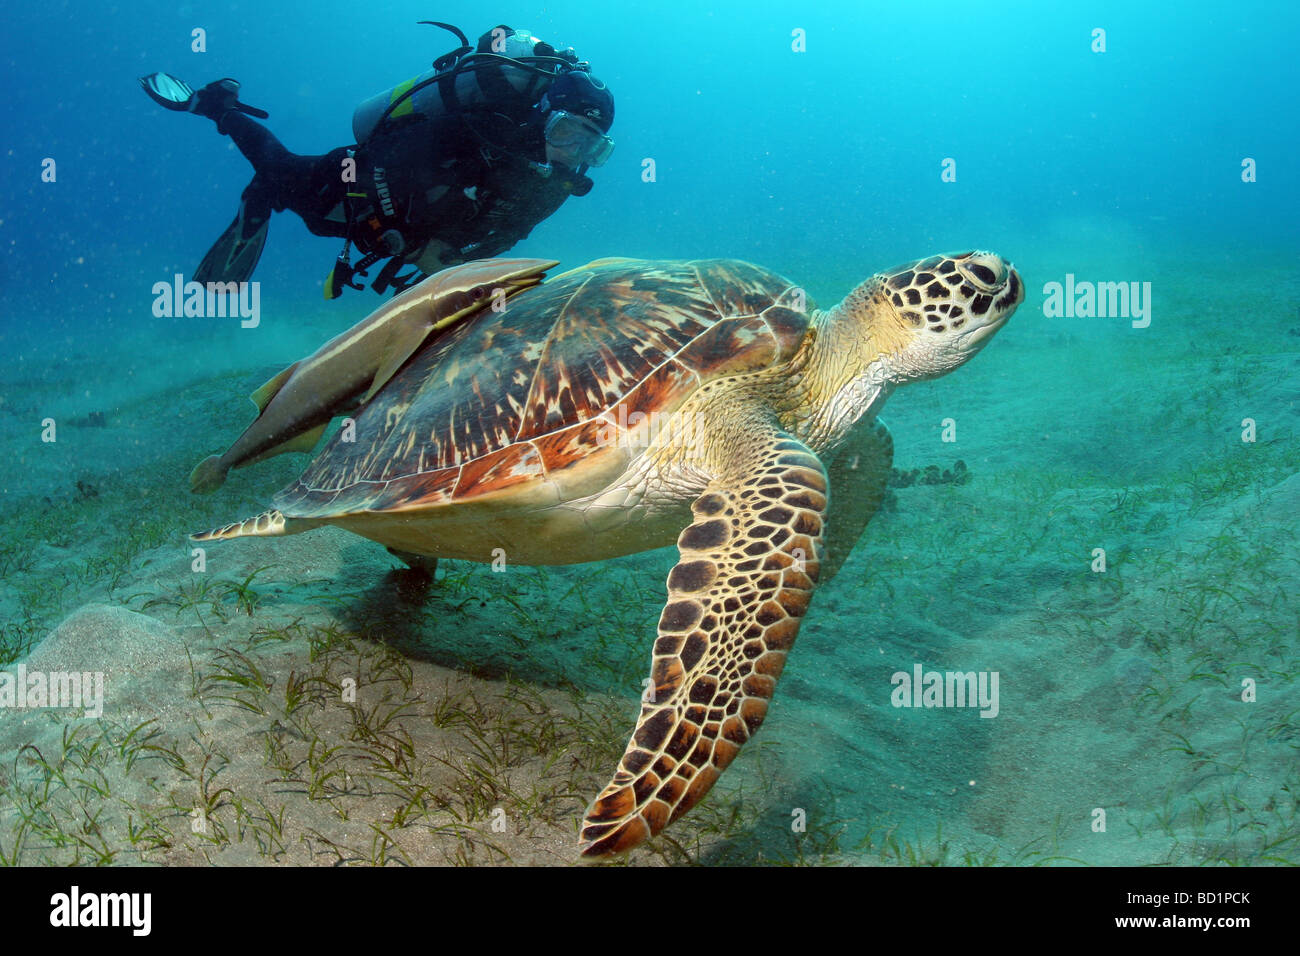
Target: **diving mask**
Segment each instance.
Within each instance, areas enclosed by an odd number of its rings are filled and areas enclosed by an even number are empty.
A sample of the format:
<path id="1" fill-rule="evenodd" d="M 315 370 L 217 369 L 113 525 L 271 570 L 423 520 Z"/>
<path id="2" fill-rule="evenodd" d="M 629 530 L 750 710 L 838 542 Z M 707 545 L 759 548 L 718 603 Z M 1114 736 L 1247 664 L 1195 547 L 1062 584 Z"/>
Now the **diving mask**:
<path id="1" fill-rule="evenodd" d="M 612 139 L 603 133 L 588 119 L 562 110 L 555 110 L 550 113 L 545 126 L 545 140 L 550 146 L 576 160 L 570 164 L 576 168 L 581 165 L 596 167 L 603 165 L 609 159 L 615 145 Z"/>

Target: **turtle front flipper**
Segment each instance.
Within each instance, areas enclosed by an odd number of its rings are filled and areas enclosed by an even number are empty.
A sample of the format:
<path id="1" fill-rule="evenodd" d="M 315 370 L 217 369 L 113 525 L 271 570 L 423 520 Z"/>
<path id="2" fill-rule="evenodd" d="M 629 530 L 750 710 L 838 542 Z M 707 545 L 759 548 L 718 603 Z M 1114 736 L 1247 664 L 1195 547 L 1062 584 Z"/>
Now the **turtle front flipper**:
<path id="1" fill-rule="evenodd" d="M 730 477 L 715 481 L 693 504 L 694 521 L 678 538 L 680 560 L 668 577 L 668 600 L 660 619 L 652 663 L 652 686 L 645 695 L 638 723 L 614 777 L 588 809 L 581 835 L 584 857 L 626 852 L 695 806 L 760 725 L 818 578 L 823 519 L 827 503 L 827 477 L 822 462 L 803 443 L 772 427 L 749 437 L 760 442 L 748 455 L 733 448 Z"/>

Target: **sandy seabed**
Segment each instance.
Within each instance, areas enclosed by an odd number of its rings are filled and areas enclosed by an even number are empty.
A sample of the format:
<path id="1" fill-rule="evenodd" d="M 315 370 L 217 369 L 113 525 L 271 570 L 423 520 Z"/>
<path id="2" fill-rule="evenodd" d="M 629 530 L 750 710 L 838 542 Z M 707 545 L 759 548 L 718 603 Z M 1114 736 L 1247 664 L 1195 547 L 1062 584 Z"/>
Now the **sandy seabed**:
<path id="1" fill-rule="evenodd" d="M 1158 296 L 1148 329 L 1121 319 L 1046 319 L 1040 311 L 1042 282 L 1090 272 L 1077 262 L 1021 261 L 1030 297 L 986 351 L 951 377 L 898 390 L 885 408 L 900 473 L 936 466 L 937 480 L 899 481 L 838 579 L 817 594 L 762 729 L 699 807 L 628 858 L 628 863 L 1025 864 L 1295 863 L 1300 860 L 1300 534 L 1300 321 L 1286 311 L 1300 290 L 1290 271 L 1173 257 L 1147 271 Z M 279 350 L 187 341 L 83 342 L 6 366 L 0 417 L 0 451 L 9 463 L 0 518 L 0 666 L 6 671 L 104 673 L 103 711 L 0 707 L 0 861 L 144 864 L 571 863 L 582 810 L 611 774 L 634 722 L 673 549 L 569 568 L 490 567 L 443 561 L 434 588 L 420 593 L 381 547 L 335 529 L 213 546 L 200 574 L 183 535 L 257 512 L 308 460 L 293 454 L 237 472 L 216 496 L 191 496 L 185 478 L 197 460 L 228 445 L 252 416 L 242 397 L 313 341 L 302 329 Z M 923 671 L 998 673 L 998 716 L 986 720 L 976 708 L 894 707 L 894 674 Z M 57 422 L 57 442 L 40 441 L 45 418 Z M 944 442 L 944 419 L 955 421 L 956 442 Z M 968 481 L 944 480 L 962 460 Z"/>

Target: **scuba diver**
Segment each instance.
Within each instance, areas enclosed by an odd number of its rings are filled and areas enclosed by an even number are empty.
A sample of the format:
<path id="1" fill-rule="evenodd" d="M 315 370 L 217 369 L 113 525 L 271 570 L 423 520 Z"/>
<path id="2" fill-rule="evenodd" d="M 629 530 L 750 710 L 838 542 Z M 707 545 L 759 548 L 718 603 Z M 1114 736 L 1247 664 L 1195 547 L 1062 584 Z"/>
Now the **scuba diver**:
<path id="1" fill-rule="evenodd" d="M 289 210 L 300 216 L 312 234 L 344 238 L 344 246 L 325 283 L 325 298 L 335 298 L 381 260 L 388 259 L 371 286 L 378 292 L 399 292 L 429 274 L 466 261 L 500 255 L 558 209 L 570 195 L 585 196 L 593 186 L 586 170 L 606 163 L 612 151 L 613 96 L 571 49 L 558 50 L 528 33 L 501 25 L 484 34 L 473 48 L 460 30 L 447 24 L 421 21 L 450 30 L 462 45 L 434 61 L 433 70 L 368 99 L 353 113 L 354 144 L 312 157 L 291 153 L 258 121 L 269 114 L 239 101 L 240 84 L 226 77 L 196 91 L 170 75 L 156 72 L 139 80 L 146 93 L 161 106 L 210 118 L 252 164 L 256 175 L 243 191 L 237 216 L 202 261 L 193 278 L 200 283 L 247 281 L 261 256 L 272 211 Z M 353 245 L 362 257 L 351 262 Z M 409 263 L 415 271 L 397 275 Z"/>

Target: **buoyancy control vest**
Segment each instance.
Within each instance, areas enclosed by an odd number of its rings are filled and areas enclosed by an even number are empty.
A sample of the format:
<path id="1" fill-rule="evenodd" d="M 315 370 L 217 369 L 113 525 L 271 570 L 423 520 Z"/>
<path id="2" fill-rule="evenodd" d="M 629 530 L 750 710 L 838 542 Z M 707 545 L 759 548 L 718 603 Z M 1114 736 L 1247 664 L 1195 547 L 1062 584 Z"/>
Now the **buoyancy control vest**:
<path id="1" fill-rule="evenodd" d="M 445 57 L 436 61 L 433 69 L 371 97 L 357 107 L 353 116 L 353 130 L 357 143 L 364 143 L 382 123 L 396 122 L 407 116 L 430 118 L 451 113 L 488 109 L 511 113 L 526 111 L 536 104 L 560 70 L 571 67 L 573 61 L 554 53 L 551 47 L 525 31 L 510 31 L 505 27 L 498 27 L 480 39 L 477 50 L 452 51 L 455 58 L 449 64 Z M 545 56 L 533 53 L 540 46 L 547 52 Z"/>
<path id="2" fill-rule="evenodd" d="M 344 212 L 349 227 L 345 245 L 325 285 L 325 298 L 336 298 L 345 286 L 362 287 L 351 279 L 385 257 L 391 259 L 373 285 L 381 293 L 390 287 L 399 290 L 421 278 L 420 270 L 399 280 L 396 273 L 405 263 L 417 258 L 425 240 L 412 234 L 412 206 L 430 202 L 433 190 L 406 190 L 407 205 L 401 204 L 389 182 L 396 172 L 389 156 L 408 132 L 430 149 L 439 144 L 426 142 L 432 131 L 454 129 L 475 139 L 468 148 L 524 162 L 507 142 L 510 128 L 521 129 L 533 116 L 534 108 L 556 77 L 567 70 L 585 68 L 571 51 L 560 52 L 527 32 L 499 26 L 484 34 L 473 49 L 461 31 L 445 24 L 433 23 L 456 34 L 462 45 L 434 61 L 433 69 L 366 99 L 353 114 L 357 182 L 349 186 Z M 356 264 L 350 263 L 350 247 L 354 242 L 364 255 Z M 574 193 L 586 184 L 575 184 Z"/>

